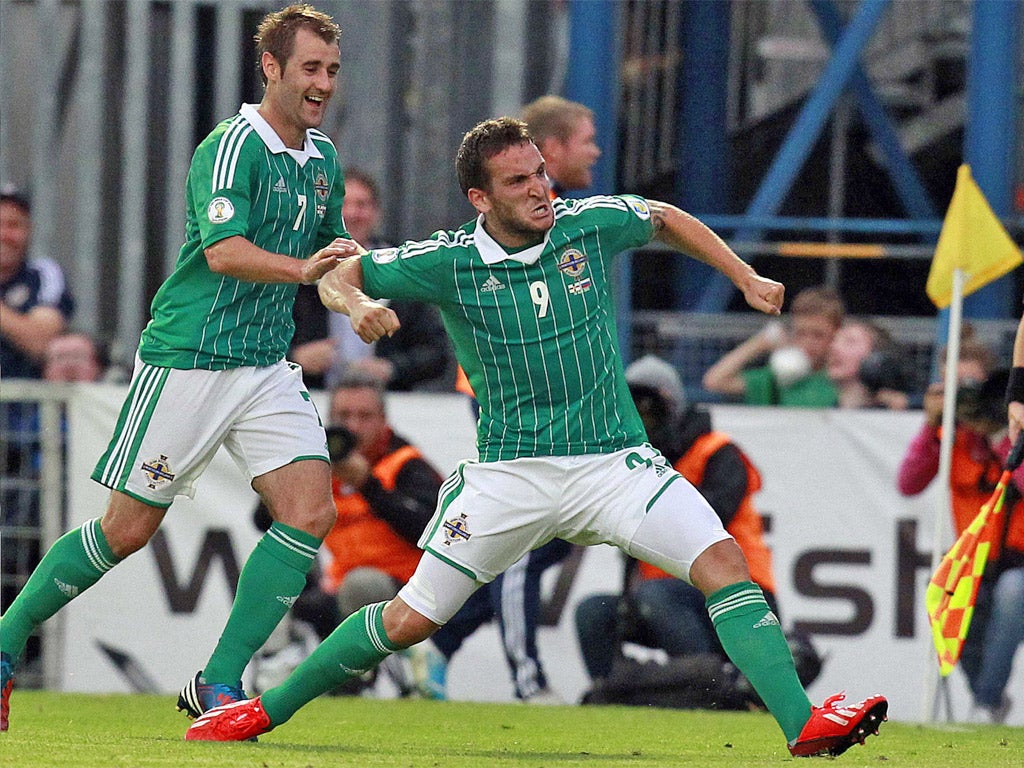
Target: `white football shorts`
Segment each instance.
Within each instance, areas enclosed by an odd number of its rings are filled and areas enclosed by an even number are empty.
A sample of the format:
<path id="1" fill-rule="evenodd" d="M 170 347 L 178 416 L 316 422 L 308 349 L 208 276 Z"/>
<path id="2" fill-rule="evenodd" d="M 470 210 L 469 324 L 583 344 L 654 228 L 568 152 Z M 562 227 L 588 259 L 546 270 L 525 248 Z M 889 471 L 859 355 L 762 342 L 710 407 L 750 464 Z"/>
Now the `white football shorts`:
<path id="1" fill-rule="evenodd" d="M 731 538 L 706 500 L 657 450 L 648 444 L 607 454 L 555 457 L 534 457 L 483 463 L 463 461 L 441 488 L 437 511 L 418 543 L 426 551 L 418 570 L 399 594 L 408 605 L 438 624 L 446 623 L 477 586 L 491 581 L 529 551 L 557 537 L 582 545 L 609 543 L 686 581 L 694 558 L 714 543 Z"/>
<path id="2" fill-rule="evenodd" d="M 301 367 L 284 360 L 268 367 L 244 367 L 218 371 L 166 368 L 144 364 L 138 357 L 129 390 L 107 449 L 91 475 L 95 481 L 155 506 L 168 507 L 177 495 L 193 497 L 196 482 L 220 446 L 224 446 L 250 482 L 254 478 L 298 460 L 311 459 L 328 460 L 325 431 L 317 411 L 303 383 Z"/>

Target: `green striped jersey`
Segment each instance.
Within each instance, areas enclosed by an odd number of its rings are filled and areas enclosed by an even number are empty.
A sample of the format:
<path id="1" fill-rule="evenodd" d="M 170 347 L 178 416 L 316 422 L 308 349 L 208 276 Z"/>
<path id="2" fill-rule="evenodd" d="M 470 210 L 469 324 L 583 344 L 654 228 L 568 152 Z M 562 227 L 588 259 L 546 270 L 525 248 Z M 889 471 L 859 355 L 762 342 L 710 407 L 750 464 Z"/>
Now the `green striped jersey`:
<path id="1" fill-rule="evenodd" d="M 649 207 L 644 199 L 625 195 L 554 201 L 555 222 L 542 243 L 510 255 L 488 235 L 479 219 L 455 231 L 436 232 L 429 240 L 408 242 L 397 248 L 371 252 L 362 258 L 364 289 L 370 296 L 421 300 L 436 304 L 479 402 L 478 447 L 481 462 L 523 457 L 607 453 L 643 443 L 647 439 L 626 384 L 618 345 L 610 272 L 615 254 L 648 243 L 654 234 Z"/>
<path id="2" fill-rule="evenodd" d="M 296 284 L 246 282 L 210 271 L 203 249 L 227 237 L 239 235 L 266 250 L 304 260 L 338 236 L 346 236 L 341 214 L 344 184 L 333 143 L 324 133 L 309 129 L 302 150 L 289 149 L 252 105 L 244 104 L 237 115 L 220 123 L 196 149 L 188 172 L 186 237 L 173 271 L 156 294 L 151 307 L 152 319 L 142 333 L 139 351 L 142 361 L 155 366 L 217 370 L 243 366 L 267 366 L 284 358 L 294 332 L 292 313 Z"/>

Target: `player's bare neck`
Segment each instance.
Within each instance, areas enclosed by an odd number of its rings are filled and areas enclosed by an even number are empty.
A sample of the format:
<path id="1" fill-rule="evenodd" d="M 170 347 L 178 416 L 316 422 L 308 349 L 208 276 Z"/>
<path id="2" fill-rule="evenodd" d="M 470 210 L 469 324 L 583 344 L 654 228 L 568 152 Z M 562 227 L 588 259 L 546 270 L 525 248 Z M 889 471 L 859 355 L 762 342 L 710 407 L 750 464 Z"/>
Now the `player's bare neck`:
<path id="1" fill-rule="evenodd" d="M 485 215 L 483 222 L 483 227 L 493 240 L 509 253 L 515 253 L 538 244 L 544 240 L 544 233 L 538 234 L 531 233 L 527 234 L 509 230 L 501 227 L 494 227 Z"/>
<path id="2" fill-rule="evenodd" d="M 262 116 L 289 149 L 304 149 L 306 133 L 304 129 L 293 126 L 283 119 L 264 101 L 257 109 L 258 113 Z"/>

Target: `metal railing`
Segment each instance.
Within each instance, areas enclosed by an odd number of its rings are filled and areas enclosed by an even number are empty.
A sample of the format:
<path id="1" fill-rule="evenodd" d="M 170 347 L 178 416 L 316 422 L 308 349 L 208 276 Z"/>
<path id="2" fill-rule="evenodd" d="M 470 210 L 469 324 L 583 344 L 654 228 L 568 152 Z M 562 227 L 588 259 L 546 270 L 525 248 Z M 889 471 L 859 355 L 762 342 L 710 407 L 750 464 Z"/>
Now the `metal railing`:
<path id="1" fill-rule="evenodd" d="M 0 386 L 0 448 L 4 461 L 0 478 L 0 592 L 3 611 L 25 584 L 38 559 L 62 533 L 66 524 L 66 464 L 64 430 L 68 402 L 74 385 L 25 380 L 4 380 Z M 62 625 L 59 615 L 39 627 L 18 671 L 19 686 L 55 688 L 58 680 Z"/>

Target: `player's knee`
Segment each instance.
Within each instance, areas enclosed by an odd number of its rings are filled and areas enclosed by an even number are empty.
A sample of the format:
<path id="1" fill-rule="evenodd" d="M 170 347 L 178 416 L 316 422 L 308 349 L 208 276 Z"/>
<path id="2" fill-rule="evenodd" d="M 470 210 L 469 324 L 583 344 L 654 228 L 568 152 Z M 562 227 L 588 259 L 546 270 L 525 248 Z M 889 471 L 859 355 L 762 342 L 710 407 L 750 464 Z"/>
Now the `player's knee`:
<path id="1" fill-rule="evenodd" d="M 151 538 L 153 531 L 146 526 L 126 524 L 122 518 L 111 524 L 103 524 L 103 533 L 112 552 L 119 559 L 123 559 L 143 548 Z"/>
<path id="2" fill-rule="evenodd" d="M 391 644 L 400 648 L 407 648 L 428 638 L 441 627 L 408 606 L 401 598 L 396 597 L 385 606 L 383 613 L 384 630 Z"/>
<path id="3" fill-rule="evenodd" d="M 733 539 L 728 539 L 714 544 L 702 552 L 694 561 L 690 570 L 690 582 L 707 595 L 727 586 L 740 582 L 750 580 L 750 572 L 743 552 Z"/>
<path id="4" fill-rule="evenodd" d="M 122 559 L 143 548 L 159 527 L 167 509 L 153 506 L 117 492 L 113 492 L 107 509 L 99 524 L 103 536 L 115 557 Z"/>
<path id="5" fill-rule="evenodd" d="M 337 509 L 331 500 L 324 504 L 318 505 L 314 511 L 312 516 L 310 532 L 314 535 L 321 539 L 327 536 L 337 519 Z"/>
<path id="6" fill-rule="evenodd" d="M 279 522 L 303 531 L 322 540 L 330 531 L 336 521 L 337 513 L 333 500 L 327 498 L 317 503 L 301 508 L 287 508 L 278 510 L 274 518 Z"/>

